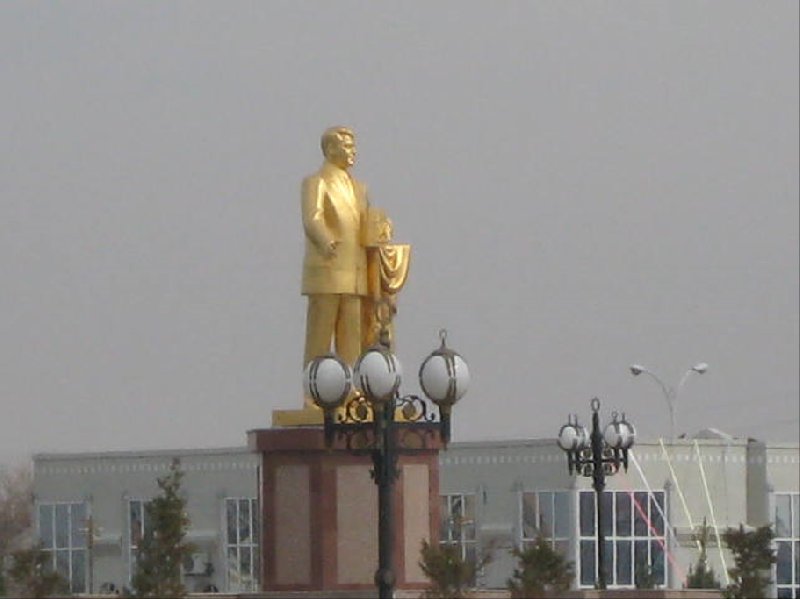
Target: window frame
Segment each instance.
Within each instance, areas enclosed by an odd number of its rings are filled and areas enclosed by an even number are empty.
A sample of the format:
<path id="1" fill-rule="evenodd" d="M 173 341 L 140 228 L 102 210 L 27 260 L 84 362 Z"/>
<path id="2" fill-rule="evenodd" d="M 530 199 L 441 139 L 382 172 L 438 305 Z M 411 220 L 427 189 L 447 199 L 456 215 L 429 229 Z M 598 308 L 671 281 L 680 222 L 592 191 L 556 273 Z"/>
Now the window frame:
<path id="1" fill-rule="evenodd" d="M 261 529 L 258 497 L 231 496 L 223 498 L 221 503 L 222 537 L 221 549 L 222 553 L 222 563 L 224 568 L 225 586 L 227 592 L 251 592 L 259 590 L 260 574 L 260 536 Z M 241 516 L 241 504 L 243 500 L 247 502 L 250 515 L 248 520 L 250 529 L 249 540 L 242 540 L 239 524 Z M 228 505 L 235 501 L 235 542 L 230 542 L 230 526 Z M 249 580 L 242 578 L 242 556 L 244 550 L 250 554 L 250 565 Z M 236 559 L 236 572 L 240 582 L 232 580 L 229 556 L 231 551 L 235 551 Z"/>
<path id="2" fill-rule="evenodd" d="M 530 537 L 525 536 L 526 523 L 525 518 L 525 495 L 535 495 L 535 519 L 537 523 L 533 526 L 537 532 L 541 530 L 542 521 L 542 495 L 550 495 L 550 520 L 553 532 L 553 536 L 542 535 L 550 541 L 552 549 L 559 550 L 559 546 L 564 549 L 559 551 L 570 561 L 574 561 L 574 553 L 571 549 L 571 542 L 575 532 L 575 517 L 573 503 L 575 493 L 571 490 L 555 489 L 527 490 L 523 489 L 518 492 L 517 548 L 523 550 L 535 541 L 536 536 Z M 558 520 L 556 494 L 563 495 L 566 500 L 566 512 L 564 516 L 567 528 L 565 536 L 558 535 L 557 524 Z"/>
<path id="3" fill-rule="evenodd" d="M 654 561 L 654 547 L 659 546 L 662 578 L 655 588 L 669 588 L 669 570 L 667 562 L 667 524 L 653 503 L 659 503 L 664 516 L 668 514 L 668 493 L 661 489 L 650 491 L 638 489 L 626 490 L 613 489 L 603 491 L 603 496 L 611 496 L 609 521 L 612 529 L 604 534 L 607 551 L 605 557 L 610 576 L 607 576 L 607 588 L 612 589 L 635 588 L 637 569 L 636 551 L 637 545 L 646 547 L 646 560 L 649 567 Z M 590 496 L 592 530 L 591 535 L 584 534 L 580 525 L 577 530 L 576 582 L 579 588 L 593 588 L 598 576 L 598 566 L 597 527 L 602 524 L 596 521 L 596 505 L 597 495 L 594 490 L 580 489 L 578 493 L 576 515 L 580 523 L 582 506 L 581 495 Z M 628 544 L 630 582 L 618 582 L 617 556 L 624 542 Z M 626 496 L 630 498 L 628 507 L 629 521 L 629 534 L 620 534 L 617 504 L 619 496 Z M 583 560 L 581 554 L 584 543 L 592 543 L 594 570 L 591 581 L 583 582 Z M 635 505 L 637 495 L 645 495 L 646 506 L 639 506 L 646 510 L 648 521 L 644 522 L 644 534 L 637 532 L 637 522 L 642 520 Z M 660 519 L 660 532 L 652 528 L 654 516 Z"/>
<path id="4" fill-rule="evenodd" d="M 773 539 L 773 547 L 776 553 L 776 562 L 772 568 L 772 578 L 777 596 L 800 597 L 800 492 L 774 492 L 773 497 L 772 524 L 775 535 Z M 779 535 L 778 516 L 778 500 L 784 497 L 788 499 L 789 511 L 789 520 L 786 524 L 788 535 Z M 779 564 L 777 560 L 780 550 L 784 546 L 788 547 L 789 557 L 789 582 L 779 582 L 778 573 Z M 781 595 L 781 591 L 788 591 L 788 594 Z"/>
<path id="5" fill-rule="evenodd" d="M 128 569 L 128 586 L 132 585 L 133 579 L 135 573 L 136 555 L 139 546 L 134 544 L 133 529 L 131 515 L 131 508 L 132 504 L 136 503 L 140 504 L 141 514 L 140 539 L 144 537 L 145 532 L 147 525 L 146 520 L 146 509 L 147 505 L 153 498 L 146 499 L 138 497 L 126 498 L 125 504 L 126 508 L 125 515 L 126 538 L 125 551 Z"/>
<path id="6" fill-rule="evenodd" d="M 91 515 L 90 503 L 85 500 L 79 501 L 37 501 L 35 505 L 36 533 L 44 553 L 49 554 L 49 566 L 52 571 L 65 575 L 58 568 L 58 555 L 62 552 L 67 552 L 67 569 L 69 574 L 65 577 L 69 586 L 70 593 L 85 593 L 88 589 L 89 552 L 87 523 Z M 58 527 L 57 520 L 58 506 L 67 506 L 67 515 L 66 546 L 60 546 L 58 540 Z M 51 545 L 45 545 L 42 533 L 42 508 L 49 508 L 51 512 Z M 78 552 L 83 554 L 82 588 L 78 588 L 74 576 L 74 562 Z M 83 518 L 84 526 L 76 532 L 73 529 L 73 509 L 79 506 L 83 508 Z M 82 538 L 83 545 L 79 544 Z"/>
<path id="7" fill-rule="evenodd" d="M 447 546 L 454 546 L 458 548 L 462 559 L 477 565 L 478 561 L 478 494 L 474 491 L 440 493 L 440 512 L 446 504 L 446 513 L 440 513 L 440 526 L 438 543 L 440 547 Z M 472 505 L 472 518 L 462 518 L 461 524 L 458 528 L 459 533 L 456 539 L 453 534 L 455 527 L 453 523 L 454 519 L 453 510 L 454 500 L 460 499 L 462 510 L 466 508 L 469 499 Z M 477 579 L 480 573 L 476 571 L 473 586 L 477 584 Z M 471 537 L 465 532 L 471 528 L 472 532 Z"/>

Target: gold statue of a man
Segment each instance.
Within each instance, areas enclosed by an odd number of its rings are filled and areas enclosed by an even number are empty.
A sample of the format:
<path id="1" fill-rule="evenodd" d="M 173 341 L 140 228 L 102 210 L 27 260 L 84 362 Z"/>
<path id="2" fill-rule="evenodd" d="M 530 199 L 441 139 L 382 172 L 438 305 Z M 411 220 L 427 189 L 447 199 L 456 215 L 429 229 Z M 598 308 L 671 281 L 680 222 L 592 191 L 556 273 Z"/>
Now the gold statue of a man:
<path id="1" fill-rule="evenodd" d="M 410 258 L 410 245 L 392 244 L 392 224 L 383 211 L 370 206 L 366 186 L 348 173 L 356 161 L 355 135 L 351 129 L 344 127 L 330 127 L 321 136 L 321 145 L 324 161 L 320 169 L 302 181 L 301 204 L 305 243 L 301 293 L 308 298 L 304 360 L 304 366 L 316 357 L 329 353 L 333 347 L 338 356 L 352 366 L 364 349 L 379 341 L 394 345 L 394 331 L 391 320 L 396 310 L 396 296 L 406 281 Z M 277 410 L 273 412 L 273 426 L 321 424 L 321 411 L 306 397 L 303 410 Z"/>
<path id="2" fill-rule="evenodd" d="M 302 294 L 308 297 L 304 364 L 330 351 L 333 339 L 336 353 L 351 366 L 361 353 L 362 298 L 368 294 L 366 240 L 369 203 L 365 185 L 351 176 L 348 171 L 354 165 L 356 154 L 355 137 L 353 131 L 345 127 L 331 127 L 323 133 L 321 140 L 324 163 L 318 171 L 304 179 L 302 185 L 302 220 L 306 238 L 302 282 Z"/>

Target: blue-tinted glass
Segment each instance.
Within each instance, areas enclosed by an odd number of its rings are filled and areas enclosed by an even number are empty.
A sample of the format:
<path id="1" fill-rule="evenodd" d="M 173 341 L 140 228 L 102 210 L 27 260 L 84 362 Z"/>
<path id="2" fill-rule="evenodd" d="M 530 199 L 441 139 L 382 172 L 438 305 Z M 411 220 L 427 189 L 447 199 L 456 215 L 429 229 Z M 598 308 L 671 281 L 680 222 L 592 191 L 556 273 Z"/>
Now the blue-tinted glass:
<path id="1" fill-rule="evenodd" d="M 617 541 L 616 546 L 616 584 L 621 585 L 627 585 L 632 584 L 632 575 L 631 571 L 632 561 L 631 557 L 632 545 L 630 541 Z"/>
<path id="2" fill-rule="evenodd" d="M 539 494 L 539 521 L 542 535 L 548 538 L 553 538 L 553 493 L 549 492 L 543 492 Z"/>
<path id="3" fill-rule="evenodd" d="M 792 584 L 792 559 L 791 542 L 777 542 L 776 582 L 779 584 Z"/>
<path id="4" fill-rule="evenodd" d="M 226 502 L 227 543 L 230 545 L 235 545 L 238 543 L 237 532 L 237 519 L 238 521 L 237 508 L 238 502 L 234 499 L 228 499 Z"/>
<path id="5" fill-rule="evenodd" d="M 555 536 L 558 538 L 566 538 L 570 537 L 569 499 L 569 494 L 565 492 L 558 492 L 554 494 L 554 504 Z"/>
<path id="6" fill-rule="evenodd" d="M 70 587 L 72 593 L 82 593 L 86 591 L 86 584 L 85 580 L 86 570 L 86 550 L 78 550 L 72 552 L 71 576 Z"/>
<path id="7" fill-rule="evenodd" d="M 469 494 L 464 496 L 464 511 L 462 521 L 462 534 L 464 540 L 475 540 L 475 516 L 476 512 L 475 505 L 475 494 Z"/>
<path id="8" fill-rule="evenodd" d="M 650 500 L 650 516 L 652 528 L 655 530 L 655 534 L 659 536 L 664 536 L 664 522 L 663 518 L 664 508 L 664 492 L 654 492 Z"/>
<path id="9" fill-rule="evenodd" d="M 604 571 L 607 584 L 613 580 L 614 566 L 615 559 L 613 542 L 606 540 L 603 544 L 604 549 L 603 564 L 603 571 Z"/>
<path id="10" fill-rule="evenodd" d="M 656 584 L 662 585 L 665 581 L 665 573 L 664 554 L 663 547 L 659 541 L 651 541 L 651 564 L 652 574 L 654 575 Z"/>
<path id="11" fill-rule="evenodd" d="M 536 519 L 537 508 L 538 502 L 538 498 L 536 493 L 522 493 L 522 534 L 524 539 L 534 539 L 537 533 L 538 525 Z"/>
<path id="12" fill-rule="evenodd" d="M 634 541 L 634 580 L 640 577 L 648 575 L 649 570 L 648 541 Z"/>
<path id="13" fill-rule="evenodd" d="M 53 523 L 54 505 L 39 505 L 39 526 L 40 538 L 44 549 L 50 549 L 54 548 L 54 536 Z"/>
<path id="14" fill-rule="evenodd" d="M 613 518 L 614 514 L 613 507 L 613 493 L 605 491 L 601 495 L 602 519 L 602 531 L 604 536 L 611 536 L 613 533 Z"/>
<path id="15" fill-rule="evenodd" d="M 621 492 L 616 494 L 616 524 L 617 530 L 616 535 L 619 537 L 627 537 L 631 535 L 632 524 L 631 515 L 631 502 L 630 495 L 627 493 Z"/>
<path id="16" fill-rule="evenodd" d="M 794 572 L 794 584 L 800 585 L 800 541 L 794 541 L 794 561 L 795 565 Z"/>
<path id="17" fill-rule="evenodd" d="M 789 537 L 791 529 L 791 496 L 788 494 L 775 494 L 775 531 L 776 537 Z"/>
<path id="18" fill-rule="evenodd" d="M 252 568 L 253 566 L 251 549 L 246 547 L 240 550 L 240 571 L 242 574 L 242 582 L 245 587 L 252 588 Z"/>
<path id="19" fill-rule="evenodd" d="M 595 581 L 595 541 L 580 541 L 580 566 L 581 570 L 580 583 L 583 586 L 593 586 Z"/>
<path id="20" fill-rule="evenodd" d="M 789 586 L 789 588 L 783 587 L 785 588 L 777 588 L 777 599 L 793 599 L 793 595 L 792 590 Z"/>
<path id="21" fill-rule="evenodd" d="M 141 501 L 135 500 L 131 500 L 129 506 L 130 543 L 132 547 L 137 547 L 141 542 L 143 535 L 143 505 Z"/>
<path id="22" fill-rule="evenodd" d="M 251 500 L 252 524 L 252 540 L 253 544 L 257 545 L 261 537 L 261 532 L 259 528 L 259 505 L 257 500 Z"/>
<path id="23" fill-rule="evenodd" d="M 450 538 L 450 519 L 449 515 L 450 511 L 449 506 L 449 500 L 448 496 L 444 495 L 440 497 L 440 508 L 439 512 L 440 516 L 440 542 L 447 542 Z"/>
<path id="24" fill-rule="evenodd" d="M 228 581 L 230 590 L 236 591 L 240 590 L 241 579 L 240 578 L 238 551 L 235 547 L 229 547 L 227 555 L 227 567 Z"/>
<path id="25" fill-rule="evenodd" d="M 581 492 L 579 497 L 580 525 L 580 536 L 593 536 L 596 534 L 595 527 L 595 517 L 594 492 Z"/>
<path id="26" fill-rule="evenodd" d="M 800 493 L 792 494 L 793 511 L 792 526 L 793 534 L 792 536 L 796 538 L 800 536 Z"/>
<path id="27" fill-rule="evenodd" d="M 648 505 L 648 500 L 647 493 L 643 492 L 636 492 L 634 495 L 634 532 L 635 536 L 648 536 L 648 525 L 646 520 Z"/>
<path id="28" fill-rule="evenodd" d="M 70 524 L 69 519 L 69 504 L 57 504 L 55 511 L 55 540 L 57 548 L 69 548 L 69 533 Z"/>
<path id="29" fill-rule="evenodd" d="M 88 525 L 86 509 L 86 504 L 81 503 L 71 505 L 71 547 L 84 547 L 87 545 L 86 540 L 87 527 Z"/>
<path id="30" fill-rule="evenodd" d="M 238 521 L 239 541 L 241 543 L 249 543 L 251 538 L 251 532 L 250 528 L 251 524 L 250 503 L 248 499 L 241 499 L 239 502 Z"/>
<path id="31" fill-rule="evenodd" d="M 65 580 L 69 580 L 70 576 L 69 554 L 69 550 L 57 550 L 56 553 L 56 570 Z"/>
<path id="32" fill-rule="evenodd" d="M 462 525 L 464 517 L 464 508 L 462 496 L 458 495 L 451 496 L 451 523 L 453 540 L 461 540 L 461 535 Z"/>

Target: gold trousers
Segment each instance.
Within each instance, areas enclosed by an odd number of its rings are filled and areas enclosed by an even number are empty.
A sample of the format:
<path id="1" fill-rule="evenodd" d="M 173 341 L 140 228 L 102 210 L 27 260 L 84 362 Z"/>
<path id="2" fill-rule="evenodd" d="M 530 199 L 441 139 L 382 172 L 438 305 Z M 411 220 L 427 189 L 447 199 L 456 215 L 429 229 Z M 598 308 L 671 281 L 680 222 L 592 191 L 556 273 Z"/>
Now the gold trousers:
<path id="1" fill-rule="evenodd" d="M 306 326 L 306 336 L 304 356 L 304 366 L 316 357 L 329 353 L 333 339 L 336 354 L 352 367 L 361 353 L 361 297 L 356 295 L 334 294 L 309 294 Z"/>

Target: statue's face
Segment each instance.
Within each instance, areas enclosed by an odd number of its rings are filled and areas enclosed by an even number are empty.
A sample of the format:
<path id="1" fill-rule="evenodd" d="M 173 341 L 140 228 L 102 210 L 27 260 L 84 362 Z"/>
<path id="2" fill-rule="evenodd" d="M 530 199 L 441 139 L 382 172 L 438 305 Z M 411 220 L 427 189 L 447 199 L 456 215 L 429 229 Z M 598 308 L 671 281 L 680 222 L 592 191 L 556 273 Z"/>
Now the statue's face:
<path id="1" fill-rule="evenodd" d="M 330 162 L 343 169 L 346 169 L 353 166 L 355 162 L 356 152 L 355 140 L 352 136 L 344 135 L 337 138 L 337 141 L 331 142 L 327 149 L 326 157 Z"/>

